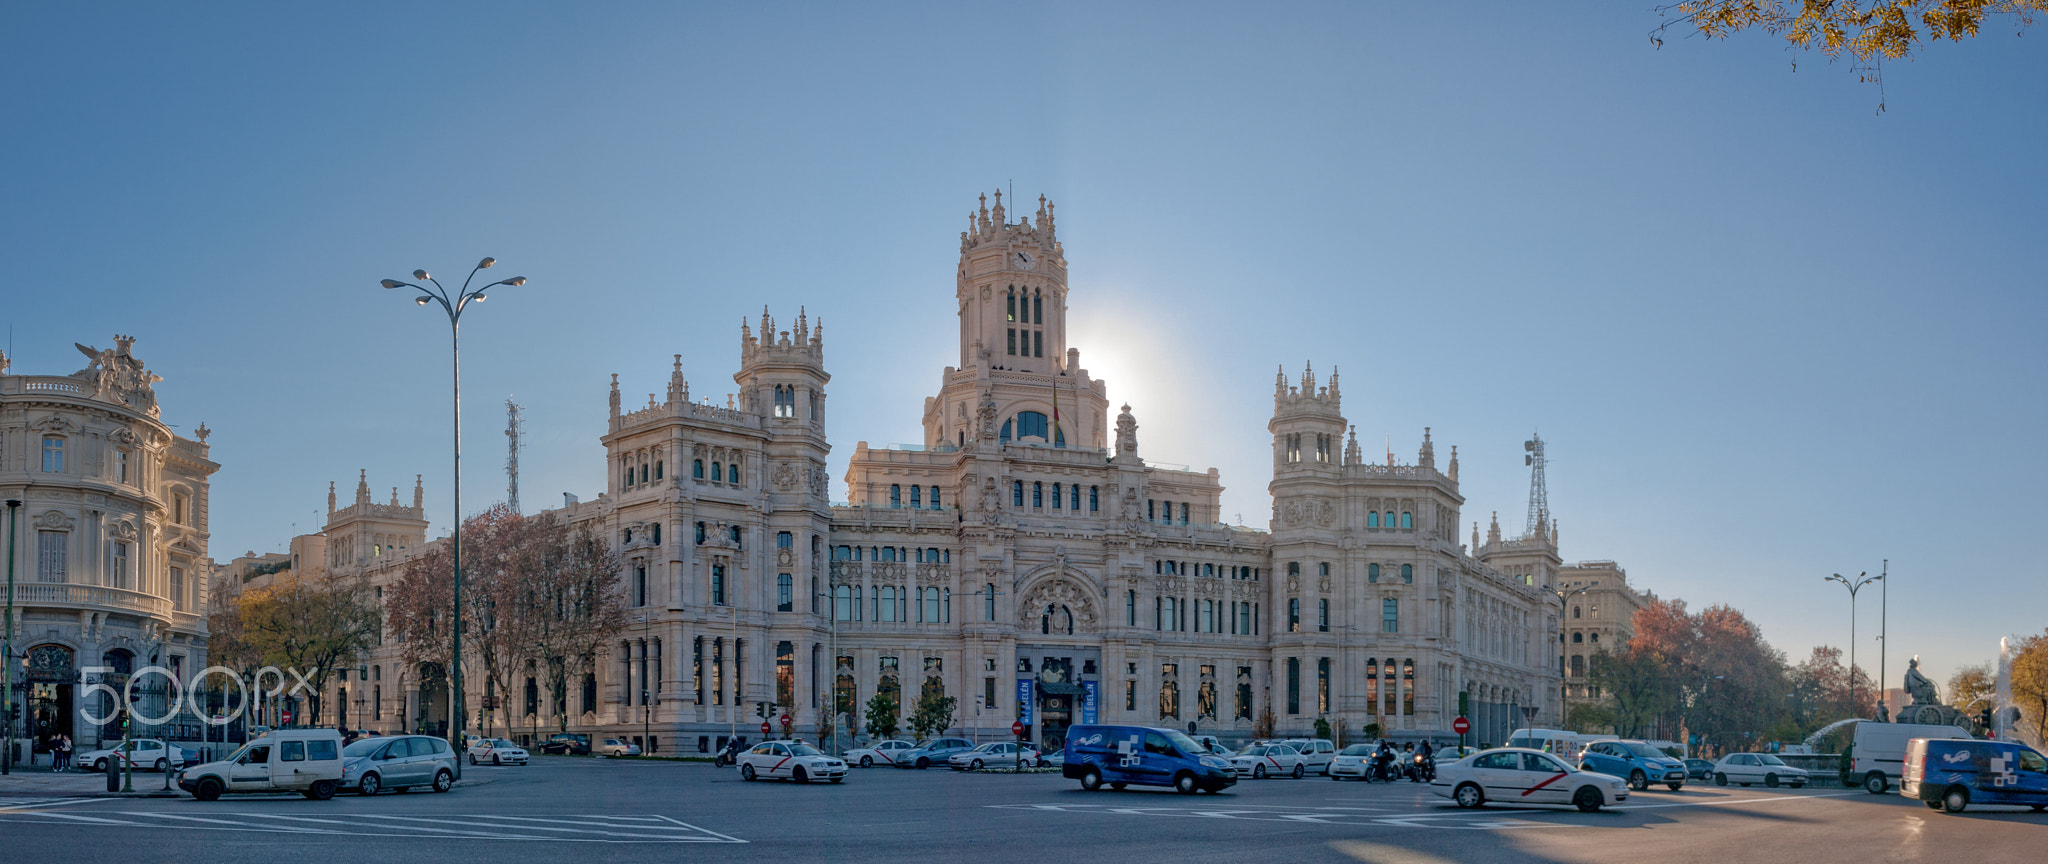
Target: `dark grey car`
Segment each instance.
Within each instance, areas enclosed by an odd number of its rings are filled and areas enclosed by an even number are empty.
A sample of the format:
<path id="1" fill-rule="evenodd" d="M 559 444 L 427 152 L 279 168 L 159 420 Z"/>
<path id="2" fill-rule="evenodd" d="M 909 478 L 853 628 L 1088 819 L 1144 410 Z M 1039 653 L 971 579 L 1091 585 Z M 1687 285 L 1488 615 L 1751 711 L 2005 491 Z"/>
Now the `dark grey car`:
<path id="1" fill-rule="evenodd" d="M 946 765 L 952 755 L 973 750 L 976 745 L 967 739 L 943 737 L 929 740 L 918 747 L 900 755 L 894 764 L 900 768 L 912 768 L 923 769 L 935 765 Z"/>

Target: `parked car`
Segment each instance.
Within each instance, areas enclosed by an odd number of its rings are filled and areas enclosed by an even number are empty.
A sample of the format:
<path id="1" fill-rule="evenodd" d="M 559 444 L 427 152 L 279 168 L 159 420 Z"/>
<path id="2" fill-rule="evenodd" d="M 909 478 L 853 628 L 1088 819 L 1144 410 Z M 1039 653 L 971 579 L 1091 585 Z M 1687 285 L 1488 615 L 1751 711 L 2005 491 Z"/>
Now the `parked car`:
<path id="1" fill-rule="evenodd" d="M 928 740 L 924 744 L 902 752 L 894 763 L 896 767 L 924 769 L 934 764 L 943 764 L 954 754 L 972 750 L 976 745 L 967 739 L 959 738 L 941 737 Z"/>
<path id="2" fill-rule="evenodd" d="M 134 739 L 126 742 L 127 757 L 121 757 L 121 745 L 75 754 L 73 764 L 83 766 L 92 771 L 105 772 L 111 767 L 115 770 L 124 770 L 124 763 L 131 763 L 135 770 L 166 771 L 173 767 L 184 767 L 198 764 L 197 752 L 155 739 Z"/>
<path id="3" fill-rule="evenodd" d="M 2014 741 L 1916 738 L 1908 742 L 1899 793 L 1922 801 L 1927 807 L 1959 814 L 1973 803 L 1996 805 L 2024 805 L 2039 813 L 2048 809 L 2048 760 L 2032 748 Z"/>
<path id="4" fill-rule="evenodd" d="M 227 793 L 299 792 L 311 800 L 326 800 L 335 795 L 344 773 L 341 736 L 337 729 L 279 729 L 254 738 L 225 759 L 180 770 L 174 777 L 178 786 L 202 801 L 212 801 Z"/>
<path id="5" fill-rule="evenodd" d="M 1228 759 L 1235 755 L 1235 750 L 1224 745 L 1217 736 L 1207 735 L 1194 735 L 1190 737 L 1205 748 L 1209 754 Z"/>
<path id="6" fill-rule="evenodd" d="M 386 789 L 402 790 L 418 787 L 429 787 L 438 793 L 452 789 L 458 768 L 455 754 L 446 741 L 437 737 L 413 735 L 361 739 L 344 748 L 338 788 L 353 790 L 368 797 Z"/>
<path id="7" fill-rule="evenodd" d="M 1807 771 L 1786 764 L 1773 755 L 1765 753 L 1738 753 L 1726 755 L 1714 765 L 1714 781 L 1716 785 L 1725 786 L 1732 782 L 1746 787 L 1759 782 L 1771 788 L 1786 784 L 1799 789 L 1808 783 Z"/>
<path id="8" fill-rule="evenodd" d="M 813 779 L 824 779 L 836 784 L 844 780 L 847 770 L 847 762 L 828 755 L 810 745 L 792 741 L 767 741 L 739 754 L 737 759 L 739 772 L 744 780 L 751 781 L 763 778 L 786 778 L 798 783 L 806 783 Z"/>
<path id="9" fill-rule="evenodd" d="M 1204 790 L 1214 794 L 1237 783 L 1238 773 L 1227 759 L 1207 754 L 1203 746 L 1176 729 L 1131 726 L 1077 725 L 1068 728 L 1062 777 L 1079 780 L 1082 790 L 1097 791 L 1106 783 L 1113 789 L 1122 789 L 1131 784 L 1168 786 L 1185 795 Z"/>
<path id="10" fill-rule="evenodd" d="M 1973 738 L 1969 732 L 1958 727 L 1920 724 L 1865 722 L 1856 723 L 1850 749 L 1851 765 L 1842 778 L 1845 786 L 1860 784 L 1870 794 L 1882 794 L 1899 782 L 1909 740 L 1916 738 L 1938 739 Z"/>
<path id="11" fill-rule="evenodd" d="M 902 754 L 918 747 L 913 742 L 898 740 L 885 740 L 865 747 L 847 751 L 845 758 L 849 763 L 856 764 L 863 768 L 870 767 L 877 763 L 893 765 Z"/>
<path id="12" fill-rule="evenodd" d="M 1586 770 L 1625 778 L 1632 791 L 1643 791 L 1652 783 L 1663 783 L 1672 791 L 1679 791 L 1685 784 L 1687 773 L 1685 763 L 1641 741 L 1613 739 L 1593 742 L 1586 747 L 1581 756 L 1580 766 Z"/>
<path id="13" fill-rule="evenodd" d="M 1714 763 L 1709 760 L 1693 758 L 1683 760 L 1687 770 L 1688 779 L 1694 779 L 1704 781 L 1711 779 L 1713 772 Z"/>
<path id="14" fill-rule="evenodd" d="M 1353 779 L 1366 779 L 1368 767 L 1378 748 L 1372 744 L 1354 744 L 1346 747 L 1333 756 L 1332 760 L 1325 772 L 1334 780 Z"/>
<path id="15" fill-rule="evenodd" d="M 1038 760 L 1038 768 L 1050 767 L 1063 768 L 1065 761 L 1065 748 L 1041 755 Z"/>
<path id="16" fill-rule="evenodd" d="M 1281 742 L 1291 746 L 1303 756 L 1306 771 L 1327 775 L 1329 766 L 1335 756 L 1336 748 L 1330 739 L 1289 739 Z"/>
<path id="17" fill-rule="evenodd" d="M 607 738 L 602 740 L 600 744 L 593 748 L 593 752 L 597 755 L 608 757 L 638 756 L 642 754 L 639 746 L 624 739 L 616 738 Z"/>
<path id="18" fill-rule="evenodd" d="M 1307 758 L 1290 744 L 1276 742 L 1249 746 L 1228 760 L 1238 775 L 1259 779 L 1285 775 L 1299 779 L 1307 773 Z"/>
<path id="19" fill-rule="evenodd" d="M 510 763 L 524 765 L 529 761 L 529 752 L 507 739 L 501 738 L 487 738 L 478 741 L 467 749 L 468 764 L 475 765 L 485 761 L 495 766 Z"/>
<path id="20" fill-rule="evenodd" d="M 1523 748 L 1496 748 L 1441 766 L 1429 787 L 1434 794 L 1451 799 L 1461 807 L 1476 808 L 1492 800 L 1515 805 L 1534 804 L 1570 804 L 1587 813 L 1628 799 L 1627 781 L 1610 775 L 1581 770 L 1546 752 Z"/>
<path id="21" fill-rule="evenodd" d="M 986 768 L 1017 768 L 1019 759 L 1019 745 L 1014 742 L 1005 741 L 984 743 L 971 750 L 954 754 L 948 758 L 949 767 L 955 770 L 982 770 Z M 1035 767 L 1039 756 L 1038 751 L 1025 744 L 1022 749 L 1023 768 Z"/>
<path id="22" fill-rule="evenodd" d="M 544 754 L 559 755 L 589 755 L 592 751 L 589 735 L 578 733 L 559 733 L 552 736 L 540 745 L 540 752 Z"/>

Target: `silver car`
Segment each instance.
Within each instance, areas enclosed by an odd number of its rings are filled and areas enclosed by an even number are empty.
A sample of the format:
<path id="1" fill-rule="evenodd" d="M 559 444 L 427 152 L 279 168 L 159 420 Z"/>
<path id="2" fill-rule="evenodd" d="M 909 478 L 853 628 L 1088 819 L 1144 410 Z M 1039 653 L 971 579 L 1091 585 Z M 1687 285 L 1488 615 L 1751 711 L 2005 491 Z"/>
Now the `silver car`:
<path id="1" fill-rule="evenodd" d="M 943 737 L 931 739 L 918 747 L 902 753 L 895 763 L 896 767 L 923 769 L 935 764 L 946 764 L 951 756 L 974 749 L 976 745 L 967 739 Z"/>
<path id="2" fill-rule="evenodd" d="M 953 754 L 948 761 L 949 767 L 955 770 L 982 770 L 986 768 L 1018 768 L 1019 746 L 1016 742 L 991 742 L 982 744 L 972 750 Z M 1023 767 L 1033 767 L 1038 764 L 1039 755 L 1036 750 L 1025 745 L 1022 753 Z"/>
<path id="3" fill-rule="evenodd" d="M 417 787 L 429 787 L 438 792 L 445 792 L 452 788 L 458 770 L 455 753 L 445 740 L 427 736 L 410 735 L 361 739 L 343 748 L 343 773 L 340 788 L 355 790 L 364 795 L 374 795 L 385 789 L 401 790 Z"/>

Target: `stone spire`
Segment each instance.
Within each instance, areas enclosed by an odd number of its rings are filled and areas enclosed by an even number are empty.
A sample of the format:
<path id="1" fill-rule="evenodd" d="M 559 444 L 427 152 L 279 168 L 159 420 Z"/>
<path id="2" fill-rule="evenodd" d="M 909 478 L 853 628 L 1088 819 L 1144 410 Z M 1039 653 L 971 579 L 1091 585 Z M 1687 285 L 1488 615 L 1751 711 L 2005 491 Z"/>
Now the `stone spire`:
<path id="1" fill-rule="evenodd" d="M 1497 510 L 1492 513 L 1492 520 L 1488 532 L 1487 541 L 1489 545 L 1499 543 L 1501 539 Z"/>
<path id="2" fill-rule="evenodd" d="M 1430 427 L 1425 427 L 1425 436 L 1419 452 L 1418 465 L 1424 468 L 1435 468 L 1434 453 Z"/>
<path id="3" fill-rule="evenodd" d="M 670 404 L 689 401 L 689 389 L 687 380 L 681 368 L 680 354 L 675 354 L 670 383 L 668 387 L 667 398 Z"/>
<path id="4" fill-rule="evenodd" d="M 1480 539 L 1478 522 L 1473 522 L 1472 539 L 1472 554 L 1476 555 L 1480 547 L 1479 543 Z"/>
<path id="5" fill-rule="evenodd" d="M 416 475 L 416 483 L 413 498 L 413 509 L 423 511 L 423 475 Z"/>
<path id="6" fill-rule="evenodd" d="M 356 492 L 355 504 L 360 505 L 365 505 L 371 503 L 370 492 L 367 482 L 366 475 L 366 469 L 361 469 L 359 475 L 359 483 Z"/>
<path id="7" fill-rule="evenodd" d="M 336 485 L 334 481 L 330 481 L 330 487 L 328 495 L 328 503 L 327 508 L 330 515 L 334 513 L 337 509 L 337 502 Z"/>
<path id="8" fill-rule="evenodd" d="M 400 506 L 399 493 L 399 487 L 392 487 L 392 492 L 389 504 L 390 507 L 396 508 Z"/>
<path id="9" fill-rule="evenodd" d="M 611 373 L 611 387 L 609 397 L 610 417 L 615 420 L 621 415 L 621 401 L 617 373 Z"/>
<path id="10" fill-rule="evenodd" d="M 1289 386 L 1284 371 L 1284 366 L 1279 366 L 1276 372 L 1276 404 L 1289 394 Z"/>
<path id="11" fill-rule="evenodd" d="M 1006 217 L 1006 212 L 1002 202 L 1002 191 L 999 189 L 994 192 L 995 198 L 995 203 L 990 214 L 992 222 L 996 225 L 1001 226 L 1007 224 Z"/>
<path id="12" fill-rule="evenodd" d="M 1349 427 L 1348 438 L 1344 454 L 1344 465 L 1356 465 L 1361 463 L 1362 459 L 1360 448 L 1357 441 L 1355 424 Z"/>
<path id="13" fill-rule="evenodd" d="M 1459 477 L 1459 462 L 1457 452 L 1457 445 L 1452 445 L 1451 454 L 1448 466 L 1448 478 L 1454 483 L 1458 481 Z M 1475 534 L 1476 532 L 1476 522 L 1475 524 Z"/>
<path id="14" fill-rule="evenodd" d="M 1308 396 L 1316 395 L 1316 386 L 1315 377 L 1312 368 L 1312 361 L 1305 364 L 1305 370 L 1301 380 L 1300 391 L 1303 395 Z"/>
<path id="15" fill-rule="evenodd" d="M 1333 366 L 1328 385 L 1327 386 L 1327 394 L 1332 403 L 1340 403 L 1339 373 L 1338 368 Z"/>

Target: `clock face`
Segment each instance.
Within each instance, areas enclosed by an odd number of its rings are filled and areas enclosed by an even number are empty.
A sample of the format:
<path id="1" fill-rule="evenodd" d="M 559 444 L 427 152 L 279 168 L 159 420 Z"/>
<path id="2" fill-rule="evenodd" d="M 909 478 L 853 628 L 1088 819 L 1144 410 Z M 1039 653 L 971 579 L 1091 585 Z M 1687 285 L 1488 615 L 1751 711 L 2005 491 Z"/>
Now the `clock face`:
<path id="1" fill-rule="evenodd" d="M 1014 262 L 1019 269 L 1026 270 L 1030 270 L 1034 268 L 1037 260 L 1027 252 L 1019 251 L 1014 254 Z"/>

